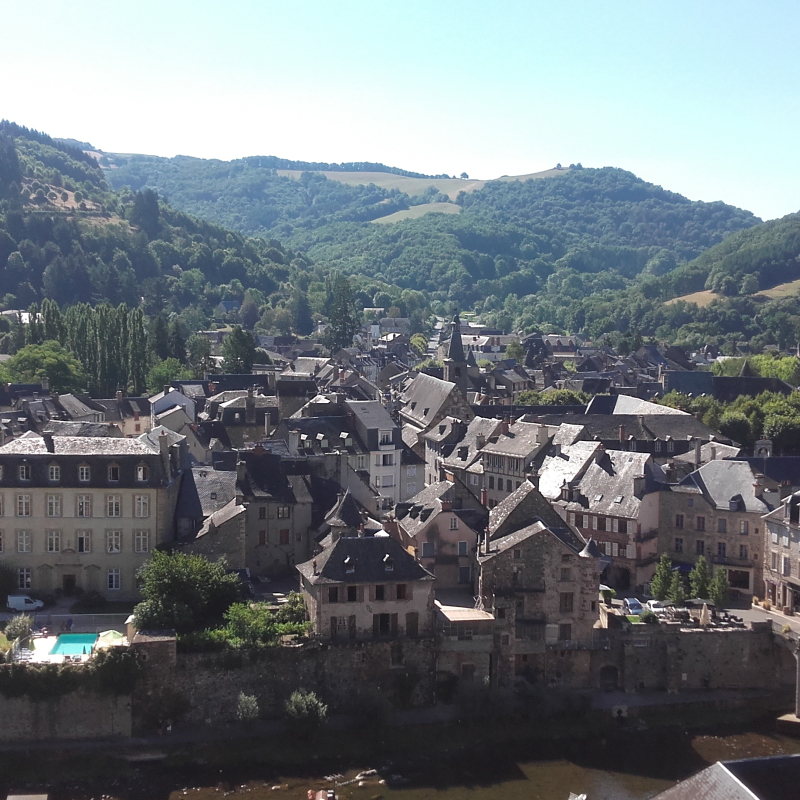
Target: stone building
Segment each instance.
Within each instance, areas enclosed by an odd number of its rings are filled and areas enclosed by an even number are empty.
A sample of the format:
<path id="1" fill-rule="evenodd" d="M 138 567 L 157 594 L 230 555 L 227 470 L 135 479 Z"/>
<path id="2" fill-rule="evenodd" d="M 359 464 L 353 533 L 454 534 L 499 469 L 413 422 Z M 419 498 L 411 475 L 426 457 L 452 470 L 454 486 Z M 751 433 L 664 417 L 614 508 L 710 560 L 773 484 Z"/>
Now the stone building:
<path id="1" fill-rule="evenodd" d="M 800 491 L 784 498 L 780 505 L 764 517 L 764 537 L 763 541 L 764 553 L 763 567 L 764 583 L 764 597 L 780 608 L 788 608 L 794 611 L 800 611 Z"/>
<path id="2" fill-rule="evenodd" d="M 99 592 L 110 599 L 137 599 L 136 572 L 156 545 L 174 540 L 174 516 L 185 459 L 180 437 L 160 429 L 136 438 L 57 436 L 50 434 L 14 440 L 0 448 L 0 557 L 16 571 L 18 590 L 44 592 L 62 591 L 68 595 L 79 589 Z"/>
<path id="3" fill-rule="evenodd" d="M 394 539 L 388 535 L 341 537 L 311 560 L 297 565 L 314 635 L 334 641 L 429 636 L 433 634 L 433 588 L 435 579 Z"/>
<path id="4" fill-rule="evenodd" d="M 688 571 L 701 554 L 716 568 L 726 569 L 732 590 L 747 596 L 762 595 L 764 590 L 763 562 L 764 544 L 762 517 L 773 509 L 773 505 L 765 495 L 763 483 L 756 478 L 749 463 L 743 461 L 713 460 L 689 475 L 678 484 L 665 487 L 659 494 L 658 551 L 669 555 L 678 568 Z"/>

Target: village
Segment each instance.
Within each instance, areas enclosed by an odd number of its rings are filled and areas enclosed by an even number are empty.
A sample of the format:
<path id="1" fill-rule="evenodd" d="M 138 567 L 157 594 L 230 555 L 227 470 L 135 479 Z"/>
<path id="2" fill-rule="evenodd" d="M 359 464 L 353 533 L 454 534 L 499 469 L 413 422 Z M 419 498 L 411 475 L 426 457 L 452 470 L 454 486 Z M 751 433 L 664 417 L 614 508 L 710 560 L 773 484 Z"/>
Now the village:
<path id="1" fill-rule="evenodd" d="M 46 385 L 6 385 L 1 391 L 3 443 L 0 447 L 0 559 L 16 575 L 15 610 L 30 604 L 50 638 L 19 643 L 6 654 L 9 661 L 86 662 L 101 631 L 107 646 L 126 644 L 148 653 L 149 696 L 206 684 L 183 713 L 187 720 L 223 721 L 243 689 L 256 692 L 264 715 L 277 714 L 287 692 L 301 684 L 322 692 L 333 709 L 345 707 L 355 686 L 373 684 L 394 693 L 405 675 L 408 705 L 426 707 L 474 688 L 536 686 L 562 692 L 678 693 L 699 690 L 795 690 L 794 613 L 800 605 L 800 456 L 773 456 L 771 441 L 761 440 L 752 454 L 689 414 L 652 401 L 668 387 L 713 377 L 709 392 L 793 391 L 778 380 L 744 376 L 724 380 L 689 368 L 681 354 L 651 348 L 591 377 L 573 368 L 568 382 L 602 382 L 589 404 L 522 406 L 514 401 L 525 388 L 567 388 L 551 381 L 566 361 L 604 361 L 603 347 L 589 355 L 572 337 L 532 337 L 525 341 L 524 365 L 499 358 L 510 337 L 472 335 L 456 315 L 433 341 L 444 365 L 417 371 L 407 366 L 407 336 L 399 319 L 370 351 L 275 353 L 275 364 L 241 375 L 209 374 L 206 380 L 176 381 L 152 397 L 98 399 L 51 393 Z M 311 626 L 307 638 L 285 642 L 270 659 L 219 680 L 199 656 L 178 651 L 174 631 L 137 631 L 130 618 L 103 632 L 87 617 L 40 608 L 46 602 L 87 596 L 114 603 L 139 599 L 139 571 L 158 549 L 218 559 L 241 578 L 250 601 L 280 604 L 291 591 L 301 591 Z M 661 561 L 686 594 L 699 559 L 725 595 L 718 609 L 710 599 L 645 603 Z M 48 724 L 19 711 L 2 736 L 84 736 L 64 702 Z M 134 731 L 140 701 L 126 720 L 100 713 L 91 730 Z M 488 347 L 501 367 L 477 367 L 476 350 Z M 66 639 L 88 635 L 73 652 Z"/>

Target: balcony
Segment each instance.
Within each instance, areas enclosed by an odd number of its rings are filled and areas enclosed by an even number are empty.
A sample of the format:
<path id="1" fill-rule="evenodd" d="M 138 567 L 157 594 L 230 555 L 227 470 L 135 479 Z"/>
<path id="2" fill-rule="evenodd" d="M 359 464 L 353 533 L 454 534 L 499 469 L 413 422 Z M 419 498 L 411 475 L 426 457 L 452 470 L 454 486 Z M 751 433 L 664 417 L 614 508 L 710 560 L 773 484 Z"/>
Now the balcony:
<path id="1" fill-rule="evenodd" d="M 653 529 L 641 532 L 634 535 L 633 540 L 638 543 L 648 541 L 658 537 L 658 529 Z"/>
<path id="2" fill-rule="evenodd" d="M 747 568 L 751 569 L 754 567 L 754 563 L 753 559 L 736 558 L 732 556 L 726 556 L 712 555 L 707 558 L 713 564 L 718 564 L 727 566 Z"/>

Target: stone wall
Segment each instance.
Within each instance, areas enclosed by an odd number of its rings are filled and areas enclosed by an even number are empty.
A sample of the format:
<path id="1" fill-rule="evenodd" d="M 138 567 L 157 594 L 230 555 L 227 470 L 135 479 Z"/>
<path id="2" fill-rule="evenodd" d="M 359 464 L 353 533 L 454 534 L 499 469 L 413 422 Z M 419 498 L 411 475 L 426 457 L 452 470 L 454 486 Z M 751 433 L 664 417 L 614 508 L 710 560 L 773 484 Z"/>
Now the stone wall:
<path id="1" fill-rule="evenodd" d="M 111 697 L 79 690 L 55 700 L 35 702 L 26 696 L 15 698 L 6 698 L 0 695 L 0 742 L 37 741 L 51 739 L 75 739 L 116 736 L 127 737 L 132 736 L 132 719 L 130 697 Z"/>
<path id="2" fill-rule="evenodd" d="M 234 720 L 239 692 L 257 697 L 261 716 L 265 718 L 282 718 L 285 700 L 297 689 L 302 688 L 315 691 L 333 712 L 350 710 L 365 690 L 378 691 L 399 706 L 424 706 L 433 703 L 435 656 L 434 639 L 328 644 L 319 644 L 271 648 L 255 653 L 178 654 L 174 667 L 164 669 L 155 653 L 147 660 L 148 677 L 134 695 L 135 723 L 137 729 L 144 730 L 154 722 L 145 716 L 152 710 L 152 699 L 170 695 L 168 701 L 177 705 L 189 703 L 183 719 L 196 724 L 217 724 Z"/>

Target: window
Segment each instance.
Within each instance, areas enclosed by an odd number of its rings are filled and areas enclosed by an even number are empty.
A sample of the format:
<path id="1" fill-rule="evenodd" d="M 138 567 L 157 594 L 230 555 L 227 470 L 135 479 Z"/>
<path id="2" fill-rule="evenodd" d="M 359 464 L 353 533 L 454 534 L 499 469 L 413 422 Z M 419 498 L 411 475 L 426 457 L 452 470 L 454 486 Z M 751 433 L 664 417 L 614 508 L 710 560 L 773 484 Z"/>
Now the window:
<path id="1" fill-rule="evenodd" d="M 397 584 L 396 589 L 396 600 L 407 600 L 407 589 L 406 584 Z"/>
<path id="2" fill-rule="evenodd" d="M 54 482 L 60 481 L 61 474 L 61 470 L 60 466 L 56 465 L 50 465 L 48 468 L 48 477 L 49 481 Z"/>
<path id="3" fill-rule="evenodd" d="M 749 522 L 746 520 L 740 520 L 740 535 L 749 535 Z"/>
<path id="4" fill-rule="evenodd" d="M 407 492 L 408 496 L 412 496 L 416 494 L 416 483 L 414 482 L 408 482 L 407 485 Z"/>
<path id="5" fill-rule="evenodd" d="M 489 476 L 488 481 L 488 488 L 490 489 L 494 489 L 494 478 L 493 476 Z"/>
<path id="6" fill-rule="evenodd" d="M 654 452 L 657 453 L 661 453 L 662 449 L 662 444 L 661 440 L 656 439 L 654 445 Z"/>
<path id="7" fill-rule="evenodd" d="M 279 545 L 289 545 L 290 541 L 290 529 L 283 528 L 279 530 Z"/>
<path id="8" fill-rule="evenodd" d="M 78 473 L 79 481 L 83 483 L 89 482 L 91 478 L 91 468 L 88 466 L 79 466 Z"/>
<path id="9" fill-rule="evenodd" d="M 727 533 L 727 520 L 724 518 L 718 518 L 718 527 L 717 529 L 719 533 Z"/>
<path id="10" fill-rule="evenodd" d="M 468 566 L 464 567 L 459 567 L 459 584 L 467 584 L 471 583 L 471 568 Z"/>
<path id="11" fill-rule="evenodd" d="M 17 517 L 27 517 L 31 515 L 31 495 L 17 495 Z"/>
<path id="12" fill-rule="evenodd" d="M 782 565 L 782 574 L 785 576 L 791 576 L 791 565 L 790 558 L 786 556 L 783 556 Z"/>
<path id="13" fill-rule="evenodd" d="M 422 542 L 422 558 L 430 558 L 434 557 L 434 542 Z"/>
<path id="14" fill-rule="evenodd" d="M 61 552 L 61 531 L 49 530 L 46 533 L 46 548 L 48 553 L 56 553 Z"/>
<path id="15" fill-rule="evenodd" d="M 567 641 L 571 640 L 571 624 L 559 624 L 558 635 L 558 641 Z"/>
<path id="16" fill-rule="evenodd" d="M 121 583 L 120 570 L 117 568 L 108 569 L 107 578 L 107 586 L 108 590 L 116 591 L 121 589 Z"/>
<path id="17" fill-rule="evenodd" d="M 277 519 L 289 519 L 291 512 L 291 506 L 277 506 Z"/>
<path id="18" fill-rule="evenodd" d="M 739 558 L 742 559 L 748 559 L 748 546 L 746 545 L 740 545 L 739 548 Z"/>
<path id="19" fill-rule="evenodd" d="M 458 528 L 458 518 L 454 516 L 450 518 L 449 523 L 449 529 L 452 530 L 457 530 Z"/>
<path id="20" fill-rule="evenodd" d="M 138 482 L 146 482 L 148 479 L 148 467 L 145 465 L 138 465 L 136 471 L 136 478 Z"/>
<path id="21" fill-rule="evenodd" d="M 611 543 L 612 549 L 612 556 L 615 557 L 619 556 L 619 545 L 616 541 Z"/>
<path id="22" fill-rule="evenodd" d="M 135 512 L 135 517 L 140 518 L 146 518 L 150 516 L 149 509 L 149 495 L 136 495 L 134 504 Z"/>
<path id="23" fill-rule="evenodd" d="M 569 524 L 574 525 L 576 524 L 576 516 L 574 512 L 568 512 L 567 516 L 567 520 Z"/>
<path id="24" fill-rule="evenodd" d="M 407 477 L 415 477 L 416 475 L 416 467 L 415 465 L 411 465 L 407 467 Z"/>
<path id="25" fill-rule="evenodd" d="M 559 604 L 559 611 L 562 613 L 572 613 L 574 602 L 574 594 L 571 592 L 562 592 L 559 596 L 560 599 Z"/>
<path id="26" fill-rule="evenodd" d="M 263 520 L 267 518 L 267 507 L 265 506 L 260 506 L 258 509 L 258 519 Z"/>
<path id="27" fill-rule="evenodd" d="M 392 442 L 392 431 L 380 431 L 379 442 L 380 445 L 390 445 Z"/>
<path id="28" fill-rule="evenodd" d="M 17 531 L 17 552 L 22 553 L 28 553 L 32 552 L 32 546 L 31 531 Z"/>
<path id="29" fill-rule="evenodd" d="M 149 531 L 144 530 L 134 531 L 134 551 L 137 553 L 145 553 L 149 552 Z"/>
<path id="30" fill-rule="evenodd" d="M 771 556 L 771 569 L 775 571 L 777 571 L 778 567 L 778 554 L 772 551 Z"/>
<path id="31" fill-rule="evenodd" d="M 667 444 L 667 452 L 669 453 L 673 453 L 675 448 L 674 441 L 668 439 Z"/>
<path id="32" fill-rule="evenodd" d="M 718 542 L 718 556 L 723 558 L 726 557 L 726 543 L 724 542 Z"/>
<path id="33" fill-rule="evenodd" d="M 76 531 L 77 549 L 78 553 L 91 553 L 91 531 L 85 530 Z"/>
<path id="34" fill-rule="evenodd" d="M 468 555 L 468 543 L 465 541 L 458 541 L 458 555 L 461 557 Z"/>
<path id="35" fill-rule="evenodd" d="M 571 568 L 567 567 L 562 567 L 560 570 L 560 581 L 565 582 L 571 581 Z"/>
<path id="36" fill-rule="evenodd" d="M 32 584 L 31 581 L 31 568 L 27 567 L 17 568 L 17 583 L 18 589 L 30 589 Z"/>
<path id="37" fill-rule="evenodd" d="M 106 498 L 107 504 L 106 517 L 121 517 L 121 496 L 117 495 L 110 495 Z"/>
<path id="38" fill-rule="evenodd" d="M 635 452 L 637 448 L 636 440 L 632 438 L 631 437 L 629 444 L 629 449 L 631 452 Z"/>
<path id="39" fill-rule="evenodd" d="M 21 464 L 18 468 L 18 474 L 19 480 L 24 481 L 29 481 L 31 478 L 31 469 L 30 465 L 26 464 Z"/>
<path id="40" fill-rule="evenodd" d="M 92 496 L 84 494 L 77 496 L 76 505 L 76 516 L 79 517 L 88 518 L 92 516 Z"/>
<path id="41" fill-rule="evenodd" d="M 61 517 L 61 495 L 47 495 L 47 517 Z"/>
<path id="42" fill-rule="evenodd" d="M 394 466 L 394 454 L 384 454 L 382 457 L 382 466 Z"/>
<path id="43" fill-rule="evenodd" d="M 676 553 L 683 553 L 683 538 L 677 536 L 674 541 L 674 549 Z"/>
<path id="44" fill-rule="evenodd" d="M 470 474 L 469 479 L 469 480 L 470 485 L 476 486 L 479 484 L 479 480 L 478 475 L 474 474 Z"/>
<path id="45" fill-rule="evenodd" d="M 0 516 L 3 516 L 3 498 L 1 494 L 0 497 Z"/>
<path id="46" fill-rule="evenodd" d="M 598 518 L 596 515 L 592 515 L 591 518 L 591 526 L 593 530 L 598 530 Z"/>
<path id="47" fill-rule="evenodd" d="M 705 549 L 705 545 L 704 540 L 699 540 L 699 538 L 696 542 L 696 555 L 704 555 Z"/>
<path id="48" fill-rule="evenodd" d="M 619 531 L 619 519 L 615 518 L 614 517 L 611 521 L 611 528 L 612 532 L 618 533 Z"/>
<path id="49" fill-rule="evenodd" d="M 118 482 L 120 478 L 120 471 L 119 466 L 115 465 L 109 465 L 107 470 L 108 478 L 108 482 Z"/>
<path id="50" fill-rule="evenodd" d="M 0 552 L 3 552 L 4 547 L 3 536 L 3 532 L 4 531 L 0 530 Z"/>
<path id="51" fill-rule="evenodd" d="M 358 596 L 358 586 L 347 586 L 347 602 L 357 602 Z"/>
<path id="52" fill-rule="evenodd" d="M 681 529 L 684 527 L 684 514 L 675 514 L 675 527 Z"/>
<path id="53" fill-rule="evenodd" d="M 261 530 L 258 532 L 259 536 L 259 546 L 265 546 L 267 543 L 267 534 L 266 530 Z"/>
<path id="54" fill-rule="evenodd" d="M 696 521 L 696 529 L 699 531 L 705 531 L 705 516 L 697 516 Z"/>
<path id="55" fill-rule="evenodd" d="M 385 601 L 385 585 L 375 585 L 375 601 Z"/>
<path id="56" fill-rule="evenodd" d="M 386 475 L 382 476 L 376 476 L 376 488 L 389 488 L 394 486 L 394 476 L 390 475 Z"/>
<path id="57" fill-rule="evenodd" d="M 121 550 L 121 531 L 106 531 L 106 552 L 112 554 L 118 554 Z"/>
<path id="58" fill-rule="evenodd" d="M 338 596 L 338 587 L 328 587 L 328 603 L 339 603 Z"/>
<path id="59" fill-rule="evenodd" d="M 512 481 L 507 479 L 506 484 L 506 491 L 510 493 L 511 492 L 513 491 L 512 486 Z"/>

